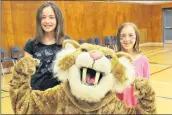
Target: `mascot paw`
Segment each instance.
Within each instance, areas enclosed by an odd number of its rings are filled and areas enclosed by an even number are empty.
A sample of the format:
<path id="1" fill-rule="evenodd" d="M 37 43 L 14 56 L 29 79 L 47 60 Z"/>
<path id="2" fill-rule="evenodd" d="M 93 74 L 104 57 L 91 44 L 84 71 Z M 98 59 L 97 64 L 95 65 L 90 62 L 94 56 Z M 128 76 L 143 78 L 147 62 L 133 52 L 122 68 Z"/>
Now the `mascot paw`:
<path id="1" fill-rule="evenodd" d="M 14 68 L 14 72 L 15 70 L 18 74 L 29 75 L 33 75 L 36 71 L 36 66 L 38 66 L 40 62 L 38 59 L 33 58 L 29 56 L 26 56 L 24 57 L 18 61 Z"/>
<path id="2" fill-rule="evenodd" d="M 146 96 L 144 95 L 147 95 L 150 91 L 151 87 L 149 81 L 145 78 L 140 77 L 136 78 L 136 80 L 134 82 L 135 93 L 134 91 L 134 93 L 136 97 L 140 99 L 144 97 Z"/>
<path id="3" fill-rule="evenodd" d="M 136 78 L 136 79 L 134 83 L 135 91 L 134 95 L 135 93 L 135 95 L 138 99 L 137 108 L 140 108 L 138 109 L 143 112 L 140 113 L 154 113 L 156 112 L 155 99 L 155 93 L 150 84 L 148 80 L 148 79 L 140 77 Z"/>

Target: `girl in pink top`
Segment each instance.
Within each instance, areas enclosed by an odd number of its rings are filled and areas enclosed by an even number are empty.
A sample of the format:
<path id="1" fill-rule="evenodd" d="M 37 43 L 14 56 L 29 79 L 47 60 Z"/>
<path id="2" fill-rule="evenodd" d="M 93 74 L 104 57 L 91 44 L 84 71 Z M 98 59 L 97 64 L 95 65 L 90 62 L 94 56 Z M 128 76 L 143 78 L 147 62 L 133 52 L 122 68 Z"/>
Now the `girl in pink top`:
<path id="1" fill-rule="evenodd" d="M 146 57 L 140 53 L 139 46 L 140 37 L 139 35 L 139 31 L 136 25 L 128 22 L 121 25 L 118 30 L 117 37 L 117 41 L 118 51 L 123 51 L 129 53 L 133 58 L 134 62 L 133 64 L 136 74 L 137 77 L 145 77 L 149 79 L 150 77 L 150 72 L 149 63 L 147 57 Z M 117 94 L 116 94 L 118 98 L 124 101 L 127 105 L 131 107 L 135 107 L 137 103 L 137 99 L 134 95 L 134 89 L 131 85 L 131 87 L 124 89 L 123 93 Z"/>

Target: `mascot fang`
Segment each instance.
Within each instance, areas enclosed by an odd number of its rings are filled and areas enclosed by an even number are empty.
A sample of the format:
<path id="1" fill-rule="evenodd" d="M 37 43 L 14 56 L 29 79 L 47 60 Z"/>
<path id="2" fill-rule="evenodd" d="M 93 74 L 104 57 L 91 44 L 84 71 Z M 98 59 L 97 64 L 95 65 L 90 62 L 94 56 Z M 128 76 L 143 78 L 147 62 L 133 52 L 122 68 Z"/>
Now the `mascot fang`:
<path id="1" fill-rule="evenodd" d="M 36 66 L 39 64 L 39 60 L 35 59 L 31 57 L 25 57 L 18 61 L 14 68 L 13 73 L 13 77 L 10 83 L 10 94 L 12 106 L 15 114 L 156 114 L 155 97 L 155 93 L 150 84 L 149 81 L 144 78 L 135 78 L 135 73 L 132 66 L 132 59 L 130 55 L 126 53 L 122 52 L 116 53 L 112 50 L 108 48 L 96 45 L 93 45 L 85 43 L 80 46 L 76 41 L 70 40 L 65 40 L 63 43 L 63 50 L 56 55 L 56 59 L 53 66 L 54 76 L 63 81 L 60 85 L 48 89 L 44 91 L 32 90 L 30 86 L 30 77 L 35 71 Z M 121 101 L 115 96 L 115 92 L 121 93 L 125 87 L 130 87 L 131 84 L 134 85 L 135 91 L 137 92 L 138 102 L 137 106 L 133 108 L 128 107 Z"/>

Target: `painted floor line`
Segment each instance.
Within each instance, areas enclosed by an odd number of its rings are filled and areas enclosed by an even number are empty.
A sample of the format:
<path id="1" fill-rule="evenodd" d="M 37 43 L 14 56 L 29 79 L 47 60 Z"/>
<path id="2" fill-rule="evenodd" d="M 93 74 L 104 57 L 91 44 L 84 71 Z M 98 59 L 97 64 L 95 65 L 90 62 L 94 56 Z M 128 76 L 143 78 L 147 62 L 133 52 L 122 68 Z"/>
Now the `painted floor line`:
<path id="1" fill-rule="evenodd" d="M 172 64 L 166 64 L 162 63 L 152 62 L 151 61 L 148 63 L 153 64 L 159 66 L 159 65 L 170 66 L 172 65 Z"/>
<path id="2" fill-rule="evenodd" d="M 168 97 L 160 96 L 155 96 L 158 97 L 168 99 L 172 100 L 172 98 Z"/>
<path id="3" fill-rule="evenodd" d="M 153 49 L 155 48 L 153 48 L 149 49 L 151 48 L 143 50 L 143 52 L 147 53 L 152 52 L 158 50 L 163 50 L 164 48 L 162 47 L 158 48 Z M 168 48 L 166 48 L 166 49 L 170 49 Z M 142 47 L 141 50 L 143 49 Z"/>
<path id="4" fill-rule="evenodd" d="M 161 84 L 172 85 L 172 83 L 166 82 L 153 81 L 152 80 L 149 82 L 160 83 Z"/>
<path id="5" fill-rule="evenodd" d="M 158 50 L 157 51 L 155 50 L 154 52 L 150 52 L 146 53 L 145 51 L 145 55 L 148 55 L 158 53 L 162 53 L 160 52 L 164 53 L 172 50 L 172 49 L 162 49 Z"/>
<path id="6" fill-rule="evenodd" d="M 149 54 L 153 52 L 155 52 L 163 49 L 157 49 L 155 50 L 148 51 L 142 52 L 146 55 Z"/>
<path id="7" fill-rule="evenodd" d="M 161 52 L 166 52 L 172 50 L 170 49 L 162 49 L 152 52 L 146 53 L 146 55 L 148 55 Z"/>
<path id="8" fill-rule="evenodd" d="M 1 89 L 1 92 L 9 92 L 9 90 L 7 90 Z"/>
<path id="9" fill-rule="evenodd" d="M 159 73 L 168 69 L 172 68 L 172 66 L 168 66 L 170 67 L 167 67 L 163 69 L 150 74 L 151 75 L 153 75 Z"/>
<path id="10" fill-rule="evenodd" d="M 170 49 L 162 49 L 157 51 L 146 53 L 144 54 L 147 55 L 148 55 L 157 53 L 167 51 Z"/>
<path id="11" fill-rule="evenodd" d="M 161 52 L 156 54 L 155 52 L 155 55 L 145 55 L 149 58 L 151 58 L 158 55 L 161 55 L 171 52 L 172 50 L 167 51 L 162 53 Z"/>
<path id="12" fill-rule="evenodd" d="M 10 97 L 8 96 L 2 96 L 4 97 L 0 97 L 3 98 Z"/>

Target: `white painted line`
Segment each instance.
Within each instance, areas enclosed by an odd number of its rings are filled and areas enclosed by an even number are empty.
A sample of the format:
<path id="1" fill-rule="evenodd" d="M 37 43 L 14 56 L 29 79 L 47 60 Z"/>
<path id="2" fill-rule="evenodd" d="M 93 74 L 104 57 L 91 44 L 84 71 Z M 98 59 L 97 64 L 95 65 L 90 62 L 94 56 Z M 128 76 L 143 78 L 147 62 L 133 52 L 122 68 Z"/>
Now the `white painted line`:
<path id="1" fill-rule="evenodd" d="M 151 82 L 163 84 L 170 85 L 172 85 L 172 83 L 166 82 L 153 81 L 149 81 Z"/>
<path id="2" fill-rule="evenodd" d="M 145 55 L 149 55 L 147 56 L 154 54 L 158 54 L 160 52 L 165 53 L 171 50 L 169 49 L 162 49 L 164 50 L 160 50 L 155 52 L 146 53 Z"/>
<path id="3" fill-rule="evenodd" d="M 145 54 L 158 51 L 161 50 L 163 50 L 163 48 L 158 48 L 160 49 L 156 49 L 143 52 Z"/>
<path id="4" fill-rule="evenodd" d="M 4 85 L 6 86 L 1 86 L 1 89 L 5 87 L 9 87 L 9 85 Z"/>

